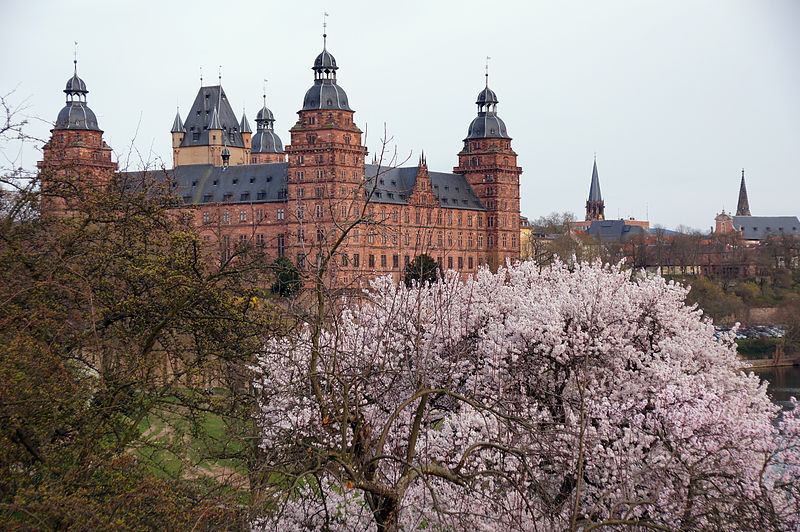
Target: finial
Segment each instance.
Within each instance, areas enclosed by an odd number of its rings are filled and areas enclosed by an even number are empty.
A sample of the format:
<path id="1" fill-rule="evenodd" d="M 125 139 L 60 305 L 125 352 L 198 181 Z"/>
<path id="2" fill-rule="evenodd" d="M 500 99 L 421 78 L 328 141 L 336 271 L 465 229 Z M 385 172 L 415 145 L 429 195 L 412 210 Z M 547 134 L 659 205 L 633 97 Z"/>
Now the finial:
<path id="1" fill-rule="evenodd" d="M 204 67 L 200 66 L 200 85 L 202 88 L 203 84 L 203 68 Z"/>
<path id="2" fill-rule="evenodd" d="M 745 176 L 745 170 L 746 169 L 742 168 L 742 180 L 744 180 Z"/>
<path id="3" fill-rule="evenodd" d="M 74 57 L 73 61 L 74 65 L 74 74 L 77 75 L 77 48 L 78 42 L 74 40 Z"/>
<path id="4" fill-rule="evenodd" d="M 596 162 L 596 160 L 597 154 L 595 150 L 594 155 L 594 162 Z"/>
<path id="5" fill-rule="evenodd" d="M 324 51 L 326 48 L 326 40 L 327 36 L 326 32 L 327 24 L 327 17 L 330 15 L 326 12 L 324 12 L 323 19 L 323 45 Z"/>
<path id="6" fill-rule="evenodd" d="M 262 94 L 263 98 L 263 102 L 265 108 L 266 106 L 266 91 L 267 81 L 269 81 L 265 78 L 264 80 L 263 78 L 263 92 Z"/>
<path id="7" fill-rule="evenodd" d="M 220 87 L 221 85 L 221 76 L 222 78 L 221 71 L 222 67 L 223 66 L 219 65 L 218 70 L 218 77 Z"/>
<path id="8" fill-rule="evenodd" d="M 486 87 L 488 88 L 489 65 L 489 61 L 491 58 L 490 56 L 486 56 L 485 69 L 485 73 Z"/>

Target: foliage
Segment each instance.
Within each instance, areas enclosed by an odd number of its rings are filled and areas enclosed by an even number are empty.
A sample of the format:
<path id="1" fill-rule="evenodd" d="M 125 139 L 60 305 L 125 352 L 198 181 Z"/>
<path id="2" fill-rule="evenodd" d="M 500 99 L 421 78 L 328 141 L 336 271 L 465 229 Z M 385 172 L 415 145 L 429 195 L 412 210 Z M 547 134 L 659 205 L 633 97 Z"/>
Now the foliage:
<path id="1" fill-rule="evenodd" d="M 286 257 L 279 257 L 272 265 L 273 273 L 275 280 L 271 288 L 272 292 L 283 297 L 290 297 L 296 295 L 302 287 L 302 281 L 297 267 Z"/>
<path id="2" fill-rule="evenodd" d="M 430 256 L 426 254 L 417 255 L 410 263 L 406 265 L 404 272 L 404 283 L 409 287 L 414 283 L 421 284 L 434 282 L 442 276 L 442 272 L 441 268 L 435 260 Z"/>
<path id="3" fill-rule="evenodd" d="M 774 429 L 776 412 L 757 376 L 741 374 L 731 343 L 714 340 L 712 326 L 683 302 L 687 289 L 654 276 L 632 280 L 628 273 L 594 264 L 556 265 L 541 269 L 529 261 L 493 274 L 485 268 L 468 280 L 451 273 L 431 285 L 396 286 L 388 277 L 373 281 L 364 301 L 353 302 L 322 331 L 310 327 L 271 341 L 258 363 L 262 457 L 274 480 L 270 494 L 274 509 L 255 523 L 256 527 L 287 529 L 382 530 L 448 529 L 495 530 L 590 530 L 601 526 L 626 525 L 665 530 L 785 530 L 800 527 L 798 508 L 800 422 L 795 409 Z"/>
<path id="4" fill-rule="evenodd" d="M 46 198 L 40 198 L 40 181 L 34 181 L 10 199 L 0 221 L 0 384 L 0 521 L 10 528 L 164 528 L 187 529 L 201 523 L 221 525 L 210 516 L 239 519 L 241 498 L 226 480 L 221 482 L 198 469 L 198 461 L 235 460 L 246 474 L 254 460 L 248 366 L 272 323 L 270 309 L 252 304 L 267 273 L 256 250 L 242 250 L 222 261 L 176 213 L 169 195 L 159 190 L 158 180 L 125 181 L 116 177 L 106 185 L 76 171 L 64 178 L 62 172 L 42 173 Z M 203 422 L 210 412 L 230 420 L 227 445 L 204 445 L 202 454 L 171 453 L 171 459 L 180 462 L 171 478 L 152 474 L 161 464 L 145 462 L 135 450 L 150 449 L 155 457 L 186 445 L 187 440 L 208 438 Z M 144 428 L 145 422 L 168 411 L 184 420 L 188 435 L 172 431 L 159 437 Z M 68 211 L 39 211 L 40 199 L 48 205 L 68 205 Z M 209 395 L 204 391 L 214 385 L 224 387 L 228 393 Z"/>
<path id="5" fill-rule="evenodd" d="M 744 321 L 746 317 L 746 309 L 740 297 L 734 294 L 729 294 L 717 283 L 703 276 L 691 280 L 691 289 L 686 300 L 691 303 L 697 303 L 705 313 L 722 323 L 727 322 Z"/>

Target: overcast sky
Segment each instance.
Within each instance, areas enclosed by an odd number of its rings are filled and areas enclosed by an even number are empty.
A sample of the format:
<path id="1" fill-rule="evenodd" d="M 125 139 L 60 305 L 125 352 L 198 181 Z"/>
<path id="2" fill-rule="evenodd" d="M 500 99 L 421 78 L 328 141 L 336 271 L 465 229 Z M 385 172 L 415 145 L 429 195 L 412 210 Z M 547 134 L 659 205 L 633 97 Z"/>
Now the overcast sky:
<path id="1" fill-rule="evenodd" d="M 745 167 L 752 214 L 800 214 L 800 0 L 629 1 L 358 1 L 158 2 L 1 0 L 0 5 L 0 95 L 13 90 L 12 101 L 25 103 L 30 133 L 45 139 L 64 101 L 63 88 L 72 71 L 73 41 L 78 41 L 78 71 L 89 87 L 88 102 L 123 168 L 161 159 L 171 166 L 171 127 L 177 104 L 184 117 L 197 92 L 201 66 L 206 84 L 216 84 L 220 64 L 223 86 L 238 115 L 245 106 L 252 127 L 261 102 L 263 79 L 268 79 L 267 101 L 276 118 L 275 128 L 286 145 L 305 92 L 313 83 L 311 65 L 322 47 L 322 14 L 328 11 L 328 49 L 337 59 L 339 84 L 346 92 L 371 154 L 380 149 L 384 123 L 400 155 L 414 165 L 423 149 L 431 170 L 451 171 L 475 111 L 475 98 L 483 86 L 485 56 L 490 56 L 489 84 L 499 97 L 498 114 L 504 119 L 521 167 L 521 213 L 532 219 L 559 210 L 583 215 L 595 151 L 607 218 L 634 217 L 672 228 L 682 224 L 707 231 L 720 209 L 735 210 L 741 169 Z M 32 167 L 41 154 L 33 150 L 22 153 L 22 163 Z"/>

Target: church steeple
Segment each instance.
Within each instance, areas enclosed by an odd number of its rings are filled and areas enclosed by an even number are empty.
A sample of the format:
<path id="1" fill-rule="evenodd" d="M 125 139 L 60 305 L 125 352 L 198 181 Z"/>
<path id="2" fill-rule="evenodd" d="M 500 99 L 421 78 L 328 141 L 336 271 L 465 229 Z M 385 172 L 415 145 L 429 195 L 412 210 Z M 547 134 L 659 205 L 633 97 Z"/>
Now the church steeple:
<path id="1" fill-rule="evenodd" d="M 594 161 L 591 181 L 589 195 L 586 204 L 586 212 L 585 221 L 591 221 L 604 220 L 604 203 L 600 189 L 598 171 L 595 157 Z"/>
<path id="2" fill-rule="evenodd" d="M 751 216 L 745 181 L 745 172 L 743 167 L 742 172 L 736 215 L 737 216 Z"/>

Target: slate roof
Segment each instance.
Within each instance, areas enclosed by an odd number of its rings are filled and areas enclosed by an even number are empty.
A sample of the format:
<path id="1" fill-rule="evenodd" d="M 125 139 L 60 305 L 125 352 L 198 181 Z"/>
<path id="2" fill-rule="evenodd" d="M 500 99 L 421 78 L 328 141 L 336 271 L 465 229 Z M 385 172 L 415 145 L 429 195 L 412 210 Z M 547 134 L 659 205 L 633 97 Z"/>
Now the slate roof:
<path id="1" fill-rule="evenodd" d="M 593 221 L 586 232 L 592 236 L 599 239 L 602 242 L 622 242 L 627 241 L 637 235 L 641 236 L 648 233 L 643 227 L 635 225 L 627 225 L 624 220 L 601 220 L 599 221 Z"/>
<path id="2" fill-rule="evenodd" d="M 588 200 L 590 202 L 603 202 L 602 197 L 600 189 L 598 172 L 597 169 L 596 161 L 595 159 L 592 174 L 590 189 Z"/>
<path id="3" fill-rule="evenodd" d="M 95 113 L 88 106 L 85 100 L 85 96 L 88 92 L 85 82 L 78 77 L 76 67 L 74 74 L 67 82 L 65 90 L 63 92 L 67 94 L 67 98 L 65 107 L 61 109 L 56 119 L 54 130 L 83 130 L 100 131 Z"/>
<path id="4" fill-rule="evenodd" d="M 225 167 L 209 165 L 185 165 L 163 172 L 147 172 L 148 176 L 159 181 L 171 179 L 171 188 L 176 196 L 182 198 L 186 204 L 197 205 L 226 202 L 232 203 L 281 202 L 286 200 L 285 194 L 288 162 L 250 165 L 236 165 Z M 129 172 L 127 175 L 140 179 L 146 172 Z"/>
<path id="5" fill-rule="evenodd" d="M 244 144 L 240 129 L 240 124 L 221 86 L 205 86 L 200 88 L 184 122 L 184 127 L 186 132 L 180 147 L 193 146 L 206 146 L 210 144 L 208 128 L 215 107 L 220 128 L 224 131 L 228 138 L 224 142 L 227 146 L 244 148 Z M 196 132 L 198 135 L 197 139 L 194 138 Z"/>
<path id="6" fill-rule="evenodd" d="M 745 181 L 744 169 L 742 169 L 742 174 L 740 186 L 739 196 L 737 206 L 736 216 L 751 216 Z"/>
<path id="7" fill-rule="evenodd" d="M 742 238 L 749 240 L 760 240 L 765 239 L 770 236 L 780 236 L 785 235 L 800 236 L 800 221 L 797 216 L 733 216 L 733 222 L 734 228 L 742 231 Z"/>
<path id="8" fill-rule="evenodd" d="M 209 165 L 184 165 L 162 172 L 147 172 L 148 176 L 160 181 L 169 181 L 175 195 L 182 198 L 186 204 L 197 205 L 226 202 L 233 203 L 274 202 L 286 201 L 286 185 L 288 181 L 288 162 L 247 165 L 236 165 L 225 167 Z M 486 210 L 463 175 L 440 172 L 429 172 L 431 183 L 442 207 L 472 210 Z M 418 172 L 418 167 L 382 168 L 378 183 L 370 202 L 406 205 Z M 365 165 L 368 189 L 374 183 L 379 169 L 378 165 Z M 129 172 L 130 177 L 141 178 L 146 172 Z"/>
<path id="9" fill-rule="evenodd" d="M 418 166 L 410 167 L 387 168 L 372 164 L 366 164 L 365 169 L 368 192 L 374 185 L 376 177 L 380 167 L 379 181 L 370 202 L 406 205 L 416 180 Z M 486 210 L 463 175 L 440 172 L 428 172 L 435 195 L 439 200 L 442 207 L 475 210 Z"/>

